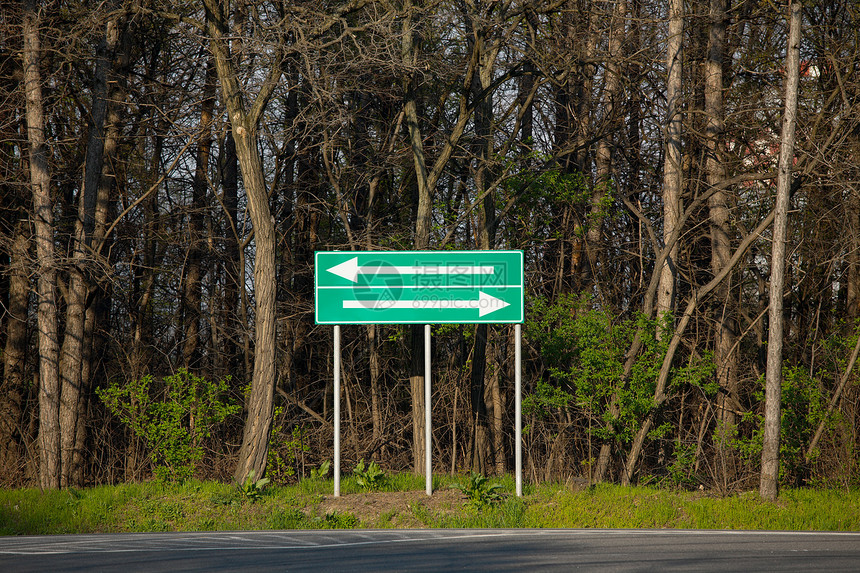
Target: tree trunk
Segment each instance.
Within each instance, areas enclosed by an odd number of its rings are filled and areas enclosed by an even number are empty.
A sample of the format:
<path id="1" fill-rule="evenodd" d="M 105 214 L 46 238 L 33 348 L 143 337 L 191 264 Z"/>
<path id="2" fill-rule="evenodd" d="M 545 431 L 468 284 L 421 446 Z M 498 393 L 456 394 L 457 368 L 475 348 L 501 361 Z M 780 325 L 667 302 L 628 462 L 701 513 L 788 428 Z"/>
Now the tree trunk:
<path id="1" fill-rule="evenodd" d="M 496 230 L 495 195 L 489 191 L 490 163 L 493 159 L 494 146 L 491 136 L 493 113 L 492 98 L 487 91 L 493 80 L 494 63 L 497 51 L 490 43 L 486 30 L 480 27 L 481 23 L 470 19 L 468 25 L 475 28 L 469 32 L 472 51 L 477 54 L 478 72 L 472 77 L 471 98 L 475 104 L 474 120 L 475 140 L 473 146 L 477 164 L 474 171 L 475 192 L 478 197 L 485 195 L 480 201 L 476 213 L 476 230 L 479 250 L 491 250 L 495 243 Z M 476 328 L 472 358 L 471 383 L 471 413 L 473 424 L 472 471 L 485 476 L 492 462 L 490 414 L 487 402 L 486 377 L 489 329 L 487 324 L 479 324 Z"/>
<path id="2" fill-rule="evenodd" d="M 114 72 L 118 72 L 117 77 L 109 83 L 107 114 L 103 153 L 104 159 L 101 169 L 91 221 L 92 227 L 87 236 L 93 256 L 103 265 L 109 264 L 103 254 L 109 251 L 110 240 L 107 235 L 107 223 L 111 208 L 111 198 L 117 187 L 117 174 L 114 169 L 116 162 L 121 134 L 124 107 L 120 104 L 126 99 L 127 77 L 133 42 L 128 33 L 128 28 L 123 26 L 125 32 L 113 46 L 112 54 L 115 50 Z M 81 362 L 81 376 L 82 384 L 75 427 L 64 431 L 74 432 L 75 438 L 71 460 L 62 462 L 70 465 L 66 474 L 69 484 L 80 486 L 84 484 L 87 456 L 86 443 L 95 373 L 97 369 L 97 361 L 101 359 L 107 346 L 102 325 L 108 324 L 110 319 L 109 284 L 91 279 L 88 290 L 83 336 L 84 344 Z"/>
<path id="3" fill-rule="evenodd" d="M 378 326 L 370 323 L 367 327 L 367 332 L 369 359 L 369 370 L 371 397 L 372 440 L 375 448 L 382 442 L 383 428 L 382 403 L 383 399 L 380 386 L 382 374 L 380 355 L 380 346 L 378 340 Z M 374 201 L 378 182 L 377 178 L 369 185 L 365 215 L 363 221 L 365 228 L 365 248 L 370 251 L 373 245 L 372 234 Z"/>
<path id="4" fill-rule="evenodd" d="M 369 351 L 369 373 L 370 379 L 371 401 L 372 440 L 375 448 L 382 442 L 383 422 L 381 405 L 382 401 L 382 396 L 380 386 L 381 371 L 379 345 L 377 339 L 378 326 L 373 324 L 367 326 L 367 335 Z"/>
<path id="5" fill-rule="evenodd" d="M 415 250 L 427 249 L 429 245 L 432 201 L 418 118 L 414 81 L 411 77 L 407 80 L 406 91 L 407 95 L 404 107 L 406 124 L 417 182 L 418 198 L 415 216 L 415 231 L 413 245 Z M 410 330 L 411 349 L 410 388 L 412 408 L 413 444 L 413 472 L 419 475 L 425 473 L 424 438 L 425 431 L 424 416 L 423 329 L 421 325 L 411 325 Z M 415 64 L 418 49 L 413 40 L 412 4 L 408 1 L 404 7 L 407 15 L 403 24 L 402 55 L 405 65 L 410 66 Z"/>
<path id="6" fill-rule="evenodd" d="M 604 117 L 604 124 L 595 155 L 596 183 L 592 194 L 586 244 L 586 250 L 588 267 L 585 272 L 594 278 L 594 284 L 601 284 L 598 272 L 600 265 L 599 258 L 602 251 L 602 233 L 606 210 L 605 199 L 610 195 L 612 183 L 612 160 L 613 134 L 617 132 L 616 107 L 622 101 L 621 84 L 621 69 L 622 47 L 626 30 L 626 0 L 616 0 L 611 17 L 611 26 L 608 50 L 608 60 L 605 70 L 606 75 L 602 106 Z"/>
<path id="7" fill-rule="evenodd" d="M 83 222 L 78 220 L 76 227 L 69 281 L 66 293 L 66 306 L 65 329 L 61 350 L 60 369 L 60 393 L 59 419 L 61 434 L 61 460 L 62 472 L 61 483 L 63 487 L 77 485 L 69 482 L 69 474 L 74 453 L 83 386 L 82 371 L 86 342 L 84 338 L 87 297 L 89 290 L 85 273 L 85 252 Z M 83 214 L 83 201 L 79 213 Z"/>
<path id="8" fill-rule="evenodd" d="M 639 2 L 633 1 L 633 19 L 628 33 L 627 30 L 627 1 L 615 6 L 618 20 L 613 31 L 619 34 L 616 57 L 627 58 L 630 50 L 639 50 Z M 634 159 L 634 168 L 630 170 L 635 174 L 639 168 L 640 139 L 639 130 L 641 95 L 634 91 L 627 100 L 625 109 L 620 112 L 628 114 L 628 137 L 630 152 Z M 597 482 L 604 481 L 610 464 L 612 451 L 612 441 L 604 440 L 600 447 L 590 478 Z M 614 111 L 616 105 L 620 105 L 621 87 L 620 76 L 622 72 L 613 58 L 610 62 L 609 68 L 619 76 L 614 86 L 606 86 L 614 88 L 615 96 L 609 99 Z M 603 169 L 606 179 L 598 179 L 598 181 L 609 181 L 611 176 L 611 156 L 606 151 L 598 151 L 598 174 L 601 174 L 601 164 L 608 163 L 608 168 Z M 610 399 L 609 412 L 611 420 L 616 420 L 620 412 L 617 393 L 614 392 Z M 628 77 L 638 77 L 638 69 L 634 58 L 625 71 Z M 626 372 L 632 369 L 634 357 L 630 355 L 623 379 L 627 378 Z M 625 37 L 629 46 L 626 51 L 622 49 Z M 636 182 L 631 182 L 630 189 L 636 188 Z M 589 239 L 589 244 L 593 245 L 594 237 Z M 639 352 L 637 347 L 633 352 Z M 609 97 L 610 90 L 606 89 Z"/>
<path id="9" fill-rule="evenodd" d="M 45 137 L 40 65 L 40 49 L 38 5 L 35 0 L 26 0 L 24 6 L 23 37 L 24 41 L 23 60 L 29 148 L 30 174 L 33 203 L 32 221 L 35 231 L 38 266 L 37 317 L 39 347 L 39 485 L 44 489 L 60 487 L 61 467 L 60 463 L 59 384 L 59 352 L 57 314 L 53 208 L 51 197 L 51 181 Z"/>
<path id="10" fill-rule="evenodd" d="M 424 329 L 422 325 L 410 325 L 411 357 L 409 383 L 410 381 L 411 412 L 413 435 L 412 451 L 413 459 L 413 473 L 417 475 L 423 475 L 426 471 L 424 451 L 425 439 L 425 421 L 424 410 L 425 406 L 424 391 Z"/>
<path id="11" fill-rule="evenodd" d="M 760 494 L 763 499 L 775 501 L 778 493 L 781 399 L 783 332 L 783 300 L 788 218 L 797 115 L 797 105 L 800 69 L 799 50 L 800 50 L 802 5 L 798 0 L 792 0 L 789 6 L 789 33 L 786 58 L 785 106 L 782 122 L 776 193 L 769 293 L 769 327 L 767 351 L 765 413 Z"/>
<path id="12" fill-rule="evenodd" d="M 197 148 L 194 178 L 192 185 L 192 202 L 188 220 L 189 243 L 184 285 L 183 304 L 184 335 L 183 350 L 183 361 L 186 368 L 192 370 L 197 367 L 198 360 L 202 294 L 201 271 L 203 256 L 203 231 L 205 227 L 205 198 L 208 187 L 208 173 L 212 138 L 211 129 L 215 99 L 215 70 L 211 57 L 207 63 L 201 108 L 200 127 L 201 133 Z"/>
<path id="13" fill-rule="evenodd" d="M 670 0 L 668 30 L 666 48 L 667 87 L 666 92 L 667 101 L 663 189 L 663 261 L 659 268 L 659 281 L 656 294 L 657 334 L 658 338 L 662 336 L 663 322 L 674 307 L 677 272 L 676 262 L 678 250 L 678 236 L 681 216 L 682 158 L 682 113 L 683 81 L 682 68 L 683 62 L 684 6 L 683 0 Z M 647 434 L 645 427 L 650 425 L 650 414 L 640 429 L 628 455 L 621 481 L 626 486 L 632 478 L 632 468 L 638 459 L 644 439 L 643 434 Z M 628 353 L 627 360 L 630 365 L 635 358 L 638 348 Z M 647 293 L 643 313 L 650 316 L 650 306 Z M 638 334 L 632 346 L 638 347 L 639 341 Z"/>
<path id="14" fill-rule="evenodd" d="M 666 245 L 678 226 L 681 210 L 682 166 L 682 99 L 683 95 L 682 74 L 683 59 L 682 46 L 684 30 L 684 0 L 670 0 L 666 62 L 668 73 L 666 88 L 667 108 L 666 115 L 664 172 L 663 187 L 663 238 Z M 659 320 L 672 311 L 674 306 L 677 271 L 676 262 L 678 250 L 677 242 L 669 247 L 669 255 L 665 260 L 660 270 L 660 282 L 657 300 L 657 315 Z M 662 326 L 658 324 L 658 335 Z"/>
<path id="15" fill-rule="evenodd" d="M 418 194 L 415 216 L 415 231 L 413 244 L 415 250 L 427 249 L 429 245 L 433 193 L 446 165 L 457 147 L 472 114 L 467 102 L 468 98 L 465 92 L 460 94 L 456 119 L 449 131 L 448 136 L 431 168 L 426 163 L 416 100 L 416 79 L 412 74 L 418 60 L 419 48 L 414 41 L 414 8 L 411 1 L 406 1 L 402 9 L 404 14 L 401 43 L 401 60 L 408 73 L 404 83 L 404 119 L 415 172 Z M 420 439 L 420 443 L 413 443 L 414 469 L 415 473 L 423 473 L 423 417 L 418 409 L 423 402 L 423 373 L 419 374 L 415 367 L 419 356 L 423 356 L 423 344 L 419 351 L 420 325 L 412 327 L 412 360 L 413 368 L 410 374 L 410 389 L 412 393 L 414 430 L 414 439 Z M 464 74 L 462 87 L 470 89 L 477 64 L 473 56 Z"/>
<path id="16" fill-rule="evenodd" d="M 848 237 L 849 241 L 848 266 L 848 278 L 846 288 L 846 313 L 849 319 L 855 319 L 860 316 L 860 191 L 856 187 L 856 183 L 848 188 L 849 196 L 847 205 L 848 215 Z"/>
<path id="17" fill-rule="evenodd" d="M 160 260 L 158 238 L 161 234 L 159 228 L 159 207 L 157 194 L 152 194 L 142 205 L 144 213 L 143 231 L 141 240 L 142 246 L 139 264 L 134 265 L 133 293 L 134 311 L 131 318 L 133 334 L 130 356 L 130 374 L 133 380 L 138 380 L 148 371 L 152 344 L 152 304 L 155 287 L 155 277 Z M 153 151 L 150 167 L 151 173 L 157 173 L 162 159 L 163 139 L 159 134 L 164 132 L 156 128 L 152 143 Z"/>
<path id="18" fill-rule="evenodd" d="M 27 333 L 30 284 L 27 269 L 29 242 L 24 225 L 18 224 L 11 248 L 10 261 L 8 306 L 5 324 L 6 342 L 3 354 L 3 379 L 0 383 L 0 473 L 4 476 L 0 482 L 5 486 L 11 485 L 19 476 L 21 462 L 23 403 L 27 388 L 25 376 L 27 349 Z"/>
<path id="19" fill-rule="evenodd" d="M 234 478 L 242 483 L 252 470 L 258 478 L 264 474 L 267 456 L 269 432 L 272 420 L 274 390 L 276 381 L 275 372 L 276 328 L 276 301 L 275 234 L 255 136 L 256 127 L 250 125 L 245 127 L 246 133 L 237 144 L 237 153 L 242 170 L 255 234 L 254 239 L 256 250 L 254 267 L 255 325 L 254 363 L 247 417 L 239 459 Z M 234 129 L 238 122 L 233 118 Z"/>
<path id="20" fill-rule="evenodd" d="M 104 181 L 103 172 L 106 151 L 116 149 L 118 134 L 116 127 L 108 128 L 109 89 L 107 72 L 111 69 L 119 39 L 119 23 L 115 17 L 107 22 L 105 35 L 98 50 L 93 85 L 92 121 L 88 139 L 84 179 L 79 200 L 68 289 L 67 288 L 65 329 L 60 360 L 60 409 L 62 486 L 79 486 L 75 476 L 82 478 L 82 471 L 74 467 L 74 460 L 81 457 L 81 453 L 76 451 L 76 445 L 79 441 L 79 426 L 82 422 L 81 415 L 90 381 L 84 378 L 83 373 L 92 371 L 90 365 L 84 363 L 91 355 L 88 349 L 90 342 L 86 337 L 86 316 L 89 295 L 94 288 L 91 275 L 92 261 L 89 253 L 93 252 L 93 235 L 98 223 L 97 216 L 102 215 L 101 225 L 102 229 L 107 209 L 98 200 L 107 201 L 108 193 L 101 193 L 102 187 L 111 183 Z"/>
<path id="21" fill-rule="evenodd" d="M 244 257 L 240 250 L 237 225 L 238 217 L 238 170 L 235 141 L 231 130 L 228 130 L 223 143 L 223 153 L 220 163 L 224 210 L 225 230 L 224 298 L 221 321 L 225 333 L 222 351 L 225 355 L 224 363 L 228 372 L 232 373 L 235 383 L 244 384 L 247 372 L 240 357 L 238 340 L 246 338 L 244 331 L 245 320 Z M 237 320 L 237 316 L 241 318 L 242 324 Z"/>
<path id="22" fill-rule="evenodd" d="M 264 108 L 280 77 L 279 67 L 273 68 L 250 110 L 246 110 L 235 64 L 228 47 L 226 18 L 216 0 L 205 0 L 210 45 L 230 122 L 235 138 L 237 156 L 242 172 L 250 216 L 254 230 L 255 257 L 254 262 L 255 317 L 254 366 L 246 420 L 234 479 L 242 484 L 252 472 L 258 479 L 264 475 L 267 461 L 268 443 L 274 405 L 276 333 L 276 241 L 274 223 L 269 206 L 268 196 L 258 144 L 257 127 Z"/>
<path id="23" fill-rule="evenodd" d="M 719 387 L 717 399 L 717 418 L 716 445 L 724 489 L 734 477 L 735 470 L 729 443 L 736 420 L 737 386 L 736 356 L 733 352 L 736 336 L 735 308 L 731 298 L 731 281 L 727 280 L 716 289 L 716 297 L 714 357 Z M 726 0 L 711 0 L 708 50 L 705 62 L 705 112 L 707 117 L 706 138 L 706 165 L 708 185 L 719 186 L 726 178 L 724 147 L 725 110 L 723 100 L 723 66 L 725 50 L 726 16 Z M 727 264 L 731 254 L 729 212 L 729 192 L 721 189 L 713 194 L 709 200 L 711 240 L 711 268 L 714 275 L 718 274 Z"/>
<path id="24" fill-rule="evenodd" d="M 504 475 L 507 469 L 507 460 L 505 448 L 503 421 L 504 407 L 504 402 L 501 390 L 501 382 L 502 362 L 500 355 L 499 347 L 495 345 L 495 351 L 493 354 L 493 371 L 490 377 L 488 390 L 489 398 L 484 398 L 492 404 L 492 409 L 493 457 L 495 465 L 495 473 L 498 477 Z M 506 329 L 511 331 L 514 329 Z"/>
<path id="25" fill-rule="evenodd" d="M 471 470 L 482 475 L 486 475 L 488 467 L 488 460 L 490 453 L 490 432 L 487 407 L 485 399 L 484 382 L 486 367 L 486 359 L 488 324 L 478 324 L 475 331 L 475 339 L 472 357 L 472 366 L 470 376 L 471 413 L 473 428 L 471 450 Z"/>

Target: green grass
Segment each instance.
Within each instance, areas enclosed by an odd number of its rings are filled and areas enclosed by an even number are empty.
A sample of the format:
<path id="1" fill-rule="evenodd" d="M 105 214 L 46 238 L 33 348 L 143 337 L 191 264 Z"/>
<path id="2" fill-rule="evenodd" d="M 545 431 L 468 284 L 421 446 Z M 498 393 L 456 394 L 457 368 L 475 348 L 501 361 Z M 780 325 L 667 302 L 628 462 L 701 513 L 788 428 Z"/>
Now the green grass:
<path id="1" fill-rule="evenodd" d="M 540 492 L 529 504 L 523 526 L 530 527 L 622 528 L 680 528 L 713 529 L 860 531 L 860 491 L 812 490 L 784 490 L 775 504 L 761 500 L 756 492 L 747 492 L 728 497 L 717 497 L 697 492 L 684 492 L 644 487 L 623 487 L 603 485 L 575 493 L 558 486 L 548 485 L 540 488 Z"/>
<path id="2" fill-rule="evenodd" d="M 407 491 L 424 491 L 426 486 L 425 476 L 411 473 L 386 474 L 381 486 L 375 491 L 382 492 Z M 312 485 L 308 486 L 316 493 L 327 495 L 333 492 L 333 480 L 327 480 L 305 480 L 295 487 L 303 488 L 305 482 L 312 481 Z M 353 493 L 363 493 L 368 491 L 358 485 L 355 477 L 351 475 L 344 475 L 341 480 L 341 493 L 345 495 Z M 459 482 L 459 478 L 455 478 L 445 475 L 433 475 L 432 488 L 437 490 L 455 486 Z"/>
<path id="3" fill-rule="evenodd" d="M 294 486 L 268 486 L 256 502 L 245 497 L 234 486 L 215 482 L 191 481 L 179 486 L 154 482 L 40 492 L 36 489 L 0 490 L 0 535 L 152 531 L 199 531 L 276 529 L 322 529 L 376 527 L 496 528 L 505 527 L 556 528 L 675 528 L 860 531 L 860 491 L 795 489 L 783 491 L 776 503 L 763 502 L 754 491 L 727 497 L 649 487 L 626 487 L 602 485 L 575 491 L 558 484 L 526 485 L 524 498 L 516 498 L 512 476 L 489 480 L 500 485 L 505 497 L 497 503 L 479 508 L 464 502 L 436 511 L 423 502 L 424 477 L 407 474 L 388 475 L 380 491 L 413 491 L 417 501 L 392 509 L 364 523 L 350 511 L 327 512 L 321 508 L 324 498 L 332 496 L 332 480 L 305 480 Z M 434 491 L 457 487 L 466 477 L 435 476 Z M 344 497 L 363 491 L 351 476 L 342 479 L 341 490 Z"/>

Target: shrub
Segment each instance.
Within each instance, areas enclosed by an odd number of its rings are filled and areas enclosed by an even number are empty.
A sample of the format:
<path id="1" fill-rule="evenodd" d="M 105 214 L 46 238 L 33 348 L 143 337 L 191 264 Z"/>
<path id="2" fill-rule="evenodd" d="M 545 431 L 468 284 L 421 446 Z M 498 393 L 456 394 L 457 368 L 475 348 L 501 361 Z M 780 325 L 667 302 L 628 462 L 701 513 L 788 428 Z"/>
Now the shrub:
<path id="1" fill-rule="evenodd" d="M 106 388 L 97 389 L 97 393 L 109 410 L 131 429 L 133 433 L 146 443 L 156 476 L 160 481 L 181 482 L 190 478 L 203 456 L 203 440 L 209 437 L 214 426 L 224 421 L 227 417 L 240 411 L 241 407 L 227 397 L 229 377 L 213 383 L 184 369 L 179 369 L 175 374 L 165 377 L 159 385 L 149 375 L 121 386 L 115 382 Z"/>
<path id="2" fill-rule="evenodd" d="M 658 340 L 657 333 L 659 324 L 642 316 L 625 320 L 614 319 L 609 312 L 594 304 L 589 296 L 563 295 L 552 304 L 541 298 L 534 299 L 531 317 L 526 324 L 526 338 L 539 348 L 548 375 L 537 381 L 535 391 L 523 397 L 523 412 L 538 418 L 547 418 L 556 410 L 580 409 L 593 414 L 598 423 L 590 431 L 600 439 L 629 443 L 640 426 L 642 418 L 651 410 L 654 390 L 669 336 Z M 623 378 L 625 356 L 637 331 L 641 335 L 642 346 L 627 380 Z M 700 367 L 686 374 L 692 379 L 707 370 Z M 618 410 L 614 412 L 610 406 L 614 402 Z"/>
<path id="3" fill-rule="evenodd" d="M 459 485 L 459 489 L 467 498 L 467 504 L 477 509 L 482 509 L 487 506 L 491 506 L 496 504 L 503 500 L 504 496 L 500 491 L 502 485 L 498 484 L 490 484 L 488 478 L 473 472 L 467 480 Z"/>
<path id="4" fill-rule="evenodd" d="M 253 503 L 261 499 L 264 489 L 270 482 L 270 478 L 265 478 L 255 479 L 255 471 L 251 469 L 244 483 L 237 484 L 237 489 L 242 496 Z"/>
<path id="5" fill-rule="evenodd" d="M 353 471 L 357 485 L 365 490 L 372 491 L 377 491 L 383 486 L 385 479 L 385 474 L 381 468 L 373 461 L 366 467 L 363 457 L 356 465 Z"/>

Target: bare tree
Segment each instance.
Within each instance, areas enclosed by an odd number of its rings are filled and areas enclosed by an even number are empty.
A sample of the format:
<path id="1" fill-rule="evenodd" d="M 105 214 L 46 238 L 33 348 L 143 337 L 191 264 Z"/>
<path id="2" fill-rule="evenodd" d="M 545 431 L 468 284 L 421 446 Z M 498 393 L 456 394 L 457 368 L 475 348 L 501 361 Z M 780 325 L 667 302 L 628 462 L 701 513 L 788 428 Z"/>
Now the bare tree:
<path id="1" fill-rule="evenodd" d="M 215 68 L 210 56 L 206 68 L 200 114 L 200 125 L 201 133 L 196 152 L 194 177 L 192 185 L 192 201 L 188 219 L 189 250 L 184 279 L 183 306 L 184 333 L 183 352 L 183 360 L 187 368 L 198 368 L 199 337 L 201 326 L 202 273 L 205 217 L 205 200 L 208 187 L 208 172 L 211 152 L 213 112 L 215 104 Z"/>
<path id="2" fill-rule="evenodd" d="M 672 312 L 674 305 L 677 274 L 677 263 L 678 249 L 677 244 L 668 247 L 669 239 L 678 226 L 681 210 L 681 196 L 683 169 L 682 164 L 683 74 L 683 53 L 682 49 L 684 32 L 684 0 L 669 0 L 668 31 L 666 42 L 666 67 L 667 71 L 666 96 L 665 156 L 663 166 L 663 237 L 664 247 L 670 250 L 660 270 L 661 277 L 657 300 L 657 316 L 661 321 L 666 314 Z"/>
<path id="3" fill-rule="evenodd" d="M 96 226 L 103 227 L 108 194 L 100 191 L 106 183 L 103 178 L 106 150 L 116 150 L 117 129 L 108 129 L 109 70 L 113 67 L 114 56 L 120 39 L 121 21 L 114 15 L 106 23 L 104 36 L 98 48 L 92 91 L 92 120 L 89 131 L 83 183 L 78 198 L 78 216 L 75 222 L 68 286 L 65 296 L 66 302 L 65 326 L 60 361 L 60 406 L 62 486 L 81 485 L 76 477 L 82 473 L 74 468 L 77 438 L 85 394 L 84 389 L 90 384 L 83 372 L 90 372 L 90 365 L 84 363 L 90 356 L 86 325 L 88 298 L 95 285 L 91 285 L 93 237 Z"/>
<path id="4" fill-rule="evenodd" d="M 33 198 L 33 221 L 38 262 L 37 316 L 39 347 L 39 476 L 42 488 L 59 488 L 61 483 L 61 459 L 59 357 L 54 229 L 53 204 L 51 198 L 51 179 L 48 163 L 42 93 L 40 31 L 41 16 L 36 0 L 26 0 L 24 4 L 23 25 L 24 48 L 23 52 L 24 86 L 26 100 L 30 171 L 30 182 Z"/>
<path id="5" fill-rule="evenodd" d="M 244 432 L 234 479 L 242 483 L 252 472 L 260 478 L 266 470 L 269 434 L 274 406 L 276 331 L 276 239 L 259 147 L 258 124 L 281 75 L 281 66 L 274 62 L 256 97 L 247 108 L 246 96 L 239 82 L 239 74 L 229 48 L 229 3 L 220 3 L 215 0 L 204 0 L 207 18 L 206 29 L 210 37 L 210 46 L 232 130 L 235 136 L 236 150 L 254 229 L 255 256 L 254 261 L 255 324 L 254 366 Z"/>
<path id="6" fill-rule="evenodd" d="M 711 0 L 709 12 L 708 43 L 704 72 L 706 131 L 706 160 L 707 182 L 710 187 L 719 186 L 726 178 L 726 163 L 724 134 L 725 116 L 723 71 L 725 50 L 726 22 L 726 0 Z M 714 358 L 720 390 L 717 407 L 718 411 L 717 446 L 724 480 L 730 479 L 734 474 L 728 444 L 730 433 L 736 422 L 737 384 L 737 360 L 734 351 L 736 336 L 735 306 L 731 298 L 731 281 L 726 281 L 717 288 L 716 299 L 715 353 Z M 721 189 L 712 194 L 709 200 L 711 240 L 711 268 L 714 275 L 719 274 L 727 264 L 731 254 L 729 196 L 728 190 Z"/>
<path id="7" fill-rule="evenodd" d="M 427 249 L 430 245 L 432 202 L 436 187 L 461 139 L 474 110 L 469 105 L 467 94 L 477 70 L 476 57 L 470 57 L 460 79 L 463 89 L 456 102 L 456 118 L 435 160 L 431 164 L 425 154 L 424 138 L 419 117 L 417 97 L 417 66 L 421 50 L 415 31 L 418 9 L 411 1 L 407 0 L 402 8 L 403 14 L 401 52 L 402 62 L 408 74 L 404 82 L 404 121 L 414 168 L 418 192 L 413 243 L 414 250 Z M 424 472 L 424 419 L 423 415 L 424 401 L 424 377 L 420 370 L 423 359 L 421 326 L 411 327 L 412 364 L 410 374 L 410 386 L 412 405 L 414 471 L 419 474 Z"/>
<path id="8" fill-rule="evenodd" d="M 3 354 L 3 380 L 0 384 L 0 472 L 10 480 L 17 474 L 22 452 L 22 426 L 27 384 L 25 379 L 28 335 L 28 317 L 30 286 L 30 280 L 27 272 L 30 241 L 23 220 L 15 228 L 15 235 L 10 249 L 9 266 L 9 294 L 4 323 L 7 338 Z"/>
<path id="9" fill-rule="evenodd" d="M 765 413 L 760 494 L 763 499 L 776 500 L 778 493 L 782 371 L 783 363 L 783 309 L 789 200 L 791 190 L 798 102 L 802 8 L 801 2 L 792 0 L 788 7 L 789 32 L 786 49 L 786 59 L 785 100 L 781 131 L 771 260 L 769 322 L 766 380 Z"/>

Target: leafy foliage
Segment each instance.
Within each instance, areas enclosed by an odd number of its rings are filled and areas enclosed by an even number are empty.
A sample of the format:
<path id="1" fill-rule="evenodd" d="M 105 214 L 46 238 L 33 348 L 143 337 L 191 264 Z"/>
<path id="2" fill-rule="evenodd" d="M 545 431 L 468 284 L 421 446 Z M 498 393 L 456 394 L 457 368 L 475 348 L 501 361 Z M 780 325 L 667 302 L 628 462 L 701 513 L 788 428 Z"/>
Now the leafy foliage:
<path id="1" fill-rule="evenodd" d="M 255 480 L 255 473 L 253 469 L 251 469 L 244 483 L 237 484 L 237 488 L 240 494 L 246 499 L 252 502 L 255 502 L 261 499 L 265 486 L 270 483 L 270 479 L 265 477 Z"/>
<path id="2" fill-rule="evenodd" d="M 523 399 L 524 412 L 543 417 L 549 416 L 552 410 L 575 407 L 591 412 L 604 423 L 592 430 L 597 437 L 630 442 L 642 418 L 651 406 L 655 384 L 666 349 L 666 337 L 657 338 L 658 324 L 643 317 L 617 321 L 606 311 L 594 306 L 588 296 L 565 295 L 551 304 L 540 298 L 534 300 L 526 327 L 526 336 L 539 347 L 549 375 L 537 381 L 535 392 Z M 625 355 L 637 331 L 642 339 L 642 350 L 637 357 L 628 380 L 623 380 Z M 609 405 L 614 396 L 620 408 L 617 417 L 610 414 Z M 697 371 L 685 374 L 690 378 L 704 374 Z"/>
<path id="3" fill-rule="evenodd" d="M 688 444 L 676 443 L 673 457 L 671 462 L 667 468 L 667 474 L 664 479 L 664 483 L 677 488 L 689 488 L 693 486 L 696 481 L 693 471 L 695 465 L 697 444 L 693 443 Z"/>
<path id="4" fill-rule="evenodd" d="M 328 459 L 320 464 L 319 468 L 312 468 L 310 471 L 310 479 L 315 480 L 320 480 L 325 479 L 328 475 L 330 471 L 331 463 Z"/>
<path id="5" fill-rule="evenodd" d="M 283 406 L 277 406 L 273 415 L 274 421 L 270 432 L 269 447 L 267 454 L 267 475 L 280 483 L 297 474 L 297 465 L 301 454 L 310 451 L 310 447 L 305 438 L 305 426 L 294 426 L 288 434 L 285 430 L 285 418 L 283 414 L 284 410 Z"/>
<path id="6" fill-rule="evenodd" d="M 105 388 L 97 389 L 97 393 L 109 410 L 131 429 L 134 434 L 145 441 L 156 476 L 160 481 L 181 482 L 190 478 L 203 456 L 203 440 L 211 435 L 213 427 L 241 410 L 241 406 L 233 402 L 228 396 L 228 378 L 213 382 L 193 374 L 184 369 L 179 369 L 176 374 L 166 377 L 158 384 L 150 375 L 123 385 L 115 383 Z"/>
<path id="7" fill-rule="evenodd" d="M 354 529 L 360 526 L 360 520 L 353 514 L 349 512 L 336 512 L 327 513 L 321 521 L 320 527 L 324 529 Z"/>
<path id="8" fill-rule="evenodd" d="M 479 474 L 472 472 L 465 482 L 459 484 L 459 489 L 467 497 L 467 503 L 476 509 L 480 509 L 497 504 L 505 498 L 501 492 L 501 484 L 491 484 L 488 478 Z"/>
<path id="9" fill-rule="evenodd" d="M 384 485 L 386 478 L 384 471 L 378 465 L 375 461 L 371 461 L 369 465 L 365 465 L 363 457 L 356 465 L 353 472 L 356 482 L 362 489 L 369 491 L 378 491 Z"/>
<path id="10" fill-rule="evenodd" d="M 809 370 L 802 366 L 787 366 L 783 368 L 781 391 L 780 458 L 780 482 L 787 486 L 800 482 L 805 472 L 805 449 L 817 427 L 825 417 L 827 406 L 827 400 L 821 380 L 810 375 Z M 753 429 L 749 436 L 736 436 L 732 444 L 748 463 L 754 467 L 759 464 L 762 448 L 764 417 L 763 413 L 755 411 L 745 413 L 741 421 L 753 425 Z M 755 399 L 764 402 L 765 381 L 763 375 L 759 380 Z"/>

